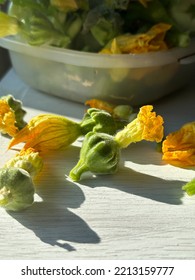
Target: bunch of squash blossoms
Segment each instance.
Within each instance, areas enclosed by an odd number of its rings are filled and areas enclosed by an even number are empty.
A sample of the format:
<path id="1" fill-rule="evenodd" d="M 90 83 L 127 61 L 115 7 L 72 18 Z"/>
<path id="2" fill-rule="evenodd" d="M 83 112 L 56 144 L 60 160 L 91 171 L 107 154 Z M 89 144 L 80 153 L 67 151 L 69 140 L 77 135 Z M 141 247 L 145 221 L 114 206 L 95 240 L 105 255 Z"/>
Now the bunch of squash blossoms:
<path id="1" fill-rule="evenodd" d="M 91 172 L 99 175 L 116 173 L 119 168 L 121 150 L 127 148 L 132 143 L 136 143 L 143 140 L 147 141 L 151 141 L 162 144 L 162 149 L 163 159 L 174 164 L 194 165 L 195 161 L 195 149 L 193 140 L 195 135 L 195 122 L 187 124 L 179 131 L 169 135 L 164 139 L 164 122 L 162 116 L 156 114 L 153 110 L 153 105 L 148 105 L 142 106 L 136 114 L 130 105 L 114 105 L 110 103 L 99 100 L 90 100 L 85 103 L 89 106 L 80 122 L 76 122 L 64 116 L 55 114 L 41 114 L 34 117 L 27 123 L 23 120 L 26 112 L 22 107 L 22 103 L 10 95 L 0 98 L 0 132 L 7 135 L 11 138 L 7 148 L 9 149 L 20 143 L 24 143 L 23 148 L 0 169 L 0 205 L 9 211 L 20 211 L 25 209 L 33 204 L 36 190 L 34 179 L 42 170 L 44 163 L 44 154 L 65 149 L 72 144 L 80 137 L 84 138 L 80 151 L 80 156 L 78 162 L 70 171 L 69 176 L 72 181 L 77 181 L 82 180 L 83 173 L 87 172 Z M 183 188 L 191 195 L 195 193 L 194 183 L 192 181 L 192 185 L 187 185 Z"/>

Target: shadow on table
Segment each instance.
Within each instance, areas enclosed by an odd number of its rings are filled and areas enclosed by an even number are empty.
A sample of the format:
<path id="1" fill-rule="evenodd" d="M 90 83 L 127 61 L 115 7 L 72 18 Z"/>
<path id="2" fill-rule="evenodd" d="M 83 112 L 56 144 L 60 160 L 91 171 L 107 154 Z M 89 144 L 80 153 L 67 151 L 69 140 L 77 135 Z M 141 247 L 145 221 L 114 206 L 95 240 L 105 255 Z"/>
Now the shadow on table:
<path id="1" fill-rule="evenodd" d="M 34 203 L 34 205 L 25 211 L 20 213 L 11 213 L 9 214 L 24 226 L 32 230 L 40 240 L 53 246 L 57 245 L 69 251 L 73 251 L 77 249 L 71 245 L 71 242 L 78 243 L 82 243 L 95 244 L 100 242 L 100 238 L 96 232 L 80 217 L 68 209 L 70 208 L 75 209 L 80 207 L 85 200 L 84 194 L 80 187 L 82 185 L 93 188 L 98 187 L 105 187 L 119 190 L 126 193 L 169 204 L 177 205 L 182 203 L 181 199 L 183 195 L 182 186 L 182 182 L 175 180 L 165 180 L 158 178 L 158 174 L 155 176 L 144 174 L 125 166 L 123 161 L 129 159 L 129 151 L 123 156 L 118 173 L 113 175 L 93 176 L 90 174 L 83 177 L 78 186 L 77 184 L 65 179 L 65 176 L 76 163 L 79 156 L 79 151 L 78 147 L 72 146 L 64 152 L 60 153 L 60 155 L 48 158 L 41 177 L 38 181 L 38 185 L 36 191 L 43 201 Z M 157 164 L 159 161 L 153 158 L 151 162 L 147 157 L 147 153 L 142 155 L 142 150 L 139 150 L 139 153 L 132 154 L 131 160 L 136 163 L 149 164 Z M 135 152 L 136 149 L 131 150 Z"/>
<path id="2" fill-rule="evenodd" d="M 131 194 L 169 204 L 176 204 L 174 205 L 182 204 L 182 198 L 184 193 L 182 190 L 182 185 L 185 183 L 173 178 L 172 179 L 172 174 L 169 176 L 164 176 L 171 179 L 161 178 L 160 179 L 161 169 L 165 167 L 164 173 L 169 173 L 170 169 L 162 161 L 162 155 L 156 151 L 154 143 L 144 142 L 146 143 L 141 143 L 133 144 L 124 151 L 123 149 L 121 152 L 121 158 L 118 172 L 116 174 L 106 175 L 100 175 L 94 176 L 90 174 L 86 174 L 80 179 L 82 179 L 79 183 L 93 188 L 96 187 L 106 187 L 115 189 Z M 129 166 L 126 166 L 126 163 L 130 162 Z"/>
<path id="3" fill-rule="evenodd" d="M 64 208 L 56 207 L 56 205 L 50 202 L 35 202 L 33 206 L 25 211 L 21 213 L 9 213 L 10 215 L 24 226 L 29 229 L 33 231 L 38 238 L 43 242 L 49 244 L 53 246 L 58 246 L 63 248 L 69 251 L 76 251 L 75 247 L 71 245 L 71 242 L 78 243 L 86 243 L 90 244 L 99 243 L 100 239 L 98 235 L 89 227 L 85 221 L 75 214 L 68 209 Z"/>
<path id="4" fill-rule="evenodd" d="M 132 195 L 134 195 L 146 198 L 164 203 L 169 204 L 177 205 L 182 204 L 182 200 L 183 195 L 182 186 L 184 183 L 174 180 L 175 181 L 164 180 L 160 178 L 145 174 L 137 172 L 128 168 L 128 167 L 121 166 L 119 171 L 120 175 L 118 174 L 112 175 L 104 175 L 103 181 L 99 178 L 103 176 L 98 176 L 91 178 L 82 180 L 82 184 L 92 188 L 99 187 L 106 187 L 116 189 Z M 110 176 L 112 176 L 112 181 L 110 177 Z"/>
<path id="5" fill-rule="evenodd" d="M 28 229 L 32 230 L 41 241 L 48 244 L 61 247 L 69 251 L 73 251 L 77 249 L 71 245 L 71 242 L 78 243 L 82 243 L 95 244 L 100 242 L 100 238 L 94 230 L 80 217 L 67 208 L 75 209 L 80 207 L 85 200 L 84 192 L 76 185 L 71 182 L 66 181 L 64 175 L 64 171 L 60 172 L 58 166 L 52 165 L 50 162 L 45 164 L 42 175 L 37 181 L 37 185 L 36 192 L 38 196 L 37 201 L 31 207 L 20 213 L 9 213 L 10 215 Z M 78 150 L 73 148 L 75 152 Z M 67 151 L 68 154 L 71 151 Z M 59 165 L 63 163 L 61 161 Z"/>

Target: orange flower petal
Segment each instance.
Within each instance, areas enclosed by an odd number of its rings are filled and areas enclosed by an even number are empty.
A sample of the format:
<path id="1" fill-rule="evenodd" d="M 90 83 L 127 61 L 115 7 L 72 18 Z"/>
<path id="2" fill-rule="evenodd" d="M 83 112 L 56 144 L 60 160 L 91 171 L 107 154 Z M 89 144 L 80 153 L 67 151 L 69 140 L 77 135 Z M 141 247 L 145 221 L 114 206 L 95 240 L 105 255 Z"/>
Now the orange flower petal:
<path id="1" fill-rule="evenodd" d="M 119 144 L 120 146 L 124 148 L 128 146 L 130 144 L 134 142 L 138 142 L 142 140 L 152 141 L 159 142 L 162 140 L 164 131 L 163 122 L 163 118 L 159 115 L 157 116 L 155 112 L 152 112 L 154 106 L 148 105 L 141 107 L 136 119 L 135 119 L 127 125 L 124 129 L 120 131 L 116 134 L 115 139 Z"/>
<path id="2" fill-rule="evenodd" d="M 9 149 L 15 145 L 24 142 L 26 143 L 24 147 L 26 149 L 31 147 L 35 149 L 40 152 L 46 152 L 52 150 L 62 149 L 66 147 L 70 144 L 74 142 L 81 134 L 80 128 L 79 124 L 66 118 L 62 116 L 55 115 L 49 114 L 42 114 L 44 115 L 39 115 L 35 117 L 21 130 L 17 134 L 10 142 L 8 148 Z"/>
<path id="3" fill-rule="evenodd" d="M 92 108 L 94 108 L 107 111 L 108 112 L 111 114 L 112 114 L 115 107 L 116 106 L 108 102 L 97 99 L 90 99 L 92 100 L 87 100 L 85 103 L 85 105 L 87 105 L 91 107 Z"/>
<path id="4" fill-rule="evenodd" d="M 195 122 L 190 122 L 181 127 L 178 131 L 169 134 L 163 142 L 162 146 L 163 158 L 162 156 L 163 159 L 171 164 L 181 166 L 195 166 Z"/>
<path id="5" fill-rule="evenodd" d="M 7 134 L 13 137 L 14 136 L 15 136 L 18 131 L 18 129 L 15 125 L 16 121 L 15 117 L 15 113 L 14 112 L 8 104 L 6 100 L 0 100 L 0 132 Z"/>
<path id="6" fill-rule="evenodd" d="M 120 53 L 127 54 L 132 53 L 137 54 L 149 52 L 154 51 L 166 50 L 168 48 L 165 42 L 165 36 L 167 32 L 171 27 L 171 25 L 170 24 L 162 23 L 158 23 L 150 28 L 148 32 L 140 34 L 127 34 L 121 35 L 115 38 L 104 48 L 99 52 L 101 53 L 114 54 Z"/>

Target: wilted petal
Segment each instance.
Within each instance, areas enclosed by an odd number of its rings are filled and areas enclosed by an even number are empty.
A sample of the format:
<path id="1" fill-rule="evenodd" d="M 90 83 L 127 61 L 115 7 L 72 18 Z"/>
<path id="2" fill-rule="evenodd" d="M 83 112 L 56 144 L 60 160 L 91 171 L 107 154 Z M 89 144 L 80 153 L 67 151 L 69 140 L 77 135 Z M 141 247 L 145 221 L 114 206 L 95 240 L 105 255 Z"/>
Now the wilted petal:
<path id="1" fill-rule="evenodd" d="M 16 35 L 18 33 L 19 29 L 19 25 L 17 19 L 6 14 L 7 13 L 0 12 L 0 37 L 5 37 L 11 35 Z"/>
<path id="2" fill-rule="evenodd" d="M 141 107 L 136 119 L 135 119 L 127 125 L 124 129 L 120 131 L 116 134 L 115 139 L 123 149 L 124 148 L 126 147 L 130 144 L 134 142 L 138 142 L 142 140 L 152 141 L 159 142 L 162 140 L 164 131 L 163 122 L 163 118 L 159 115 L 157 116 L 155 112 L 152 112 L 154 106 L 148 105 Z"/>
<path id="3" fill-rule="evenodd" d="M 104 110 L 110 113 L 110 114 L 114 114 L 113 113 L 115 106 L 114 104 L 98 99 L 89 99 L 91 100 L 87 100 L 85 103 L 85 105 L 89 105 L 92 108 L 96 108 L 102 110 Z"/>
<path id="4" fill-rule="evenodd" d="M 100 53 L 111 54 L 117 54 L 121 53 L 126 54 L 132 53 L 136 54 L 145 53 L 153 51 L 157 51 L 164 50 L 168 49 L 168 48 L 165 42 L 165 36 L 167 31 L 171 28 L 171 24 L 160 23 L 155 25 L 148 30 L 148 32 L 140 34 L 127 34 L 121 35 L 113 39 L 113 41 L 108 44 Z"/>
<path id="5" fill-rule="evenodd" d="M 15 136 L 18 131 L 18 129 L 15 124 L 16 124 L 15 114 L 11 107 L 8 104 L 6 100 L 0 100 L 0 132 L 4 134 L 8 134 L 13 137 L 14 136 Z"/>
<path id="6" fill-rule="evenodd" d="M 171 164 L 181 166 L 195 166 L 195 122 L 191 122 L 186 124 L 179 129 L 179 130 L 169 134 L 163 142 L 162 146 L 163 158 L 163 159 Z"/>
<path id="7" fill-rule="evenodd" d="M 19 143 L 24 142 L 26 143 L 24 147 L 26 149 L 30 147 L 34 148 L 39 152 L 44 153 L 51 150 L 55 150 L 62 149 L 66 147 L 75 141 L 81 134 L 80 125 L 77 123 L 62 116 L 55 115 L 51 114 L 43 114 L 35 117 L 21 130 L 17 134 L 12 140 L 11 139 L 8 149 Z"/>

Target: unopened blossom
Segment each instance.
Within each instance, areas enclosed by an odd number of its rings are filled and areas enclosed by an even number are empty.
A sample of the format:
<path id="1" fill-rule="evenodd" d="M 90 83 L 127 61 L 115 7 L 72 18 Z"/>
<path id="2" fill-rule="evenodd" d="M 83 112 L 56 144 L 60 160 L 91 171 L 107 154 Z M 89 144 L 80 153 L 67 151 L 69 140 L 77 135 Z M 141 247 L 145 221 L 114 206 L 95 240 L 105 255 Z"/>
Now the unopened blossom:
<path id="1" fill-rule="evenodd" d="M 43 165 L 43 161 L 41 157 L 37 151 L 31 147 L 27 149 L 23 149 L 12 158 L 8 161 L 6 163 L 0 170 L 0 206 L 5 208 L 6 210 L 15 211 L 20 211 L 25 209 L 29 207 L 33 204 L 35 191 L 34 180 L 35 176 L 39 174 L 42 169 Z"/>
<path id="2" fill-rule="evenodd" d="M 27 125 L 21 130 L 17 134 L 10 142 L 8 148 L 10 148 L 19 143 L 24 142 L 25 144 L 24 148 L 34 148 L 37 152 L 45 153 L 51 150 L 55 150 L 62 149 L 66 147 L 70 144 L 74 142 L 81 134 L 81 130 L 79 124 L 65 117 L 51 114 L 41 114 L 31 119 Z"/>
<path id="3" fill-rule="evenodd" d="M 97 108 L 98 109 L 107 111 L 109 113 L 115 118 L 121 119 L 128 120 L 131 115 L 132 115 L 133 111 L 133 110 L 132 106 L 128 105 L 117 105 L 110 102 L 105 101 L 98 99 L 90 99 L 85 102 L 85 105 L 87 105 L 93 108 Z"/>

